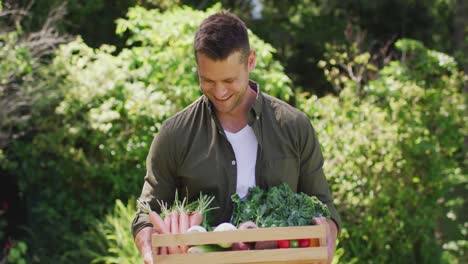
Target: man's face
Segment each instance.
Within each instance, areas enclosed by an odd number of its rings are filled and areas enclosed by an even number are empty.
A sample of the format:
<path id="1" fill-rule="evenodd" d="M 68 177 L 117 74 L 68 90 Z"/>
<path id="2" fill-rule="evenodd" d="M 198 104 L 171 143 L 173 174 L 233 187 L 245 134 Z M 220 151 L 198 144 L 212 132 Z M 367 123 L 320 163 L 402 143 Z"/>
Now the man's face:
<path id="1" fill-rule="evenodd" d="M 243 59 L 240 51 L 235 51 L 224 60 L 215 61 L 202 54 L 197 54 L 198 72 L 201 88 L 203 92 L 210 100 L 218 113 L 233 113 L 246 98 L 246 95 L 248 90 L 249 72 L 252 71 L 255 65 L 255 52 L 252 50 L 249 56 L 247 62 Z"/>

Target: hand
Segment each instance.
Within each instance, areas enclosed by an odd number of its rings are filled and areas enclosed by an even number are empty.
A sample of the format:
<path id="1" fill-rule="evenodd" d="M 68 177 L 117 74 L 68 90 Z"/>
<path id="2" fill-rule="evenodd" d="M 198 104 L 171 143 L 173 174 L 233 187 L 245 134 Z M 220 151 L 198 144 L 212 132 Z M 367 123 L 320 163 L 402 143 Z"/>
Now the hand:
<path id="1" fill-rule="evenodd" d="M 324 217 L 315 217 L 314 219 L 313 217 L 313 222 L 318 225 L 324 225 L 326 228 L 326 238 L 328 254 L 328 258 L 327 262 L 328 264 L 332 263 L 336 245 L 337 232 L 337 228 L 335 222 L 332 220 L 328 220 Z"/>
<path id="2" fill-rule="evenodd" d="M 152 252 L 148 252 L 143 255 L 144 264 L 152 264 L 154 263 L 153 260 Z"/>
<path id="3" fill-rule="evenodd" d="M 152 250 L 151 245 L 151 236 L 153 232 L 153 228 L 149 227 L 146 227 L 141 230 L 138 233 L 135 237 L 135 244 L 142 256 L 145 264 L 153 264 Z"/>

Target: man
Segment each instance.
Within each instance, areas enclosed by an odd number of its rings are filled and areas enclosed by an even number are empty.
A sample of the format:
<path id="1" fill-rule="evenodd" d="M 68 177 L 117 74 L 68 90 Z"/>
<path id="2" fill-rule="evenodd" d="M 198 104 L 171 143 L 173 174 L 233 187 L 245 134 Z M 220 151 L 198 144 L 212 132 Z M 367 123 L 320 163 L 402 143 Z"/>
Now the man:
<path id="1" fill-rule="evenodd" d="M 322 169 L 323 159 L 316 135 L 306 115 L 278 99 L 261 93 L 259 85 L 249 79 L 249 74 L 255 67 L 256 52 L 250 49 L 246 25 L 232 13 L 218 13 L 207 18 L 200 26 L 195 36 L 194 48 L 200 83 L 203 96 L 165 122 L 151 145 L 147 160 L 147 174 L 140 199 L 149 202 L 153 210 L 159 211 L 156 200 L 169 202 L 173 201 L 176 189 L 180 195 L 188 191 L 188 199 L 193 201 L 200 192 L 215 196 L 214 206 L 220 207 L 213 214 L 214 224 L 229 221 L 232 215 L 231 195 L 238 193 L 241 197 L 245 196 L 249 187 L 258 186 L 265 189 L 273 187 L 285 182 L 295 191 L 317 196 L 323 202 L 327 204 L 331 212 L 332 220 L 321 218 L 314 219 L 314 223 L 327 225 L 329 256 L 333 256 L 337 231 L 340 220 L 332 202 L 332 197 Z M 151 242 L 152 226 L 146 214 L 138 213 L 133 222 L 132 229 L 136 244 L 146 263 L 152 263 Z"/>

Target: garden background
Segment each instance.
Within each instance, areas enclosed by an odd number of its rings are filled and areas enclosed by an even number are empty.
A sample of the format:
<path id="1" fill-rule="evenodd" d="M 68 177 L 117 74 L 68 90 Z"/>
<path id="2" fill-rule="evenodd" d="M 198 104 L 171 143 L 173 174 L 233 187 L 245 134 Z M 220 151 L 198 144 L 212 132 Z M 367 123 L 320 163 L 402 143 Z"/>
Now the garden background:
<path id="1" fill-rule="evenodd" d="M 468 2 L 460 0 L 360 0 L 352 1 L 294 0 L 290 1 L 260 0 L 243 1 L 127 0 L 62 1 L 58 0 L 1 0 L 0 8 L 0 263 L 142 263 L 129 232 L 145 173 L 145 160 L 152 138 L 157 134 L 162 122 L 200 96 L 192 47 L 194 33 L 200 22 L 210 14 L 225 8 L 242 17 L 250 29 L 251 45 L 258 53 L 257 67 L 252 76 L 265 92 L 282 99 L 306 113 L 317 131 L 325 159 L 324 169 L 344 223 L 333 263 L 468 263 L 467 248 L 468 211 L 465 200 L 468 188 L 467 169 L 467 124 Z"/>

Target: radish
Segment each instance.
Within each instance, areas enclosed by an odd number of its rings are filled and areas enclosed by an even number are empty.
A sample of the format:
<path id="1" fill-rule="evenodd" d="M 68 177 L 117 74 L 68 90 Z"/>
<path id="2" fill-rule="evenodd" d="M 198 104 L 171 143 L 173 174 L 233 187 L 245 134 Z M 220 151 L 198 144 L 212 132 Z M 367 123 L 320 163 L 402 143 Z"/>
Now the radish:
<path id="1" fill-rule="evenodd" d="M 194 246 L 189 248 L 188 253 L 204 253 L 215 252 L 224 251 L 225 249 L 216 245 L 201 245 L 199 246 Z"/>
<path id="2" fill-rule="evenodd" d="M 170 223 L 171 218 L 168 217 L 170 216 L 166 216 L 164 220 L 155 212 L 151 210 L 151 208 L 148 202 L 142 202 L 142 201 L 138 199 L 137 201 L 142 211 L 149 214 L 150 221 L 153 225 L 154 228 L 161 234 L 171 234 L 171 231 L 172 227 L 165 223 Z M 181 253 L 181 249 L 177 246 L 173 246 L 168 248 L 168 250 L 170 254 Z"/>
<path id="3" fill-rule="evenodd" d="M 187 230 L 187 233 L 205 232 L 207 232 L 207 231 L 204 227 L 197 225 L 195 225 L 191 227 Z"/>
<path id="4" fill-rule="evenodd" d="M 146 202 L 142 202 L 142 201 L 138 199 L 137 201 L 139 204 L 143 212 L 149 214 L 150 221 L 153 225 L 153 226 L 157 231 L 158 233 L 163 234 L 170 234 L 170 231 L 167 226 L 162 219 L 156 212 L 152 211 L 150 205 Z"/>
<path id="5" fill-rule="evenodd" d="M 255 249 L 273 249 L 278 248 L 278 242 L 276 241 L 259 241 L 255 243 Z"/>
<path id="6" fill-rule="evenodd" d="M 255 243 L 253 242 L 237 242 L 232 244 L 232 250 L 250 250 L 254 248 Z M 238 229 L 239 230 L 255 229 L 258 228 L 256 224 L 255 223 L 251 221 L 248 221 L 241 224 Z"/>
<path id="7" fill-rule="evenodd" d="M 216 232 L 233 231 L 238 229 L 233 225 L 230 223 L 223 223 L 219 225 L 212 231 Z M 220 243 L 218 245 L 224 248 L 228 248 L 232 246 L 232 243 Z"/>
<path id="8" fill-rule="evenodd" d="M 203 219 L 202 215 L 198 212 L 195 212 L 190 215 L 190 226 L 194 226 L 199 225 L 201 224 Z"/>
<path id="9" fill-rule="evenodd" d="M 225 222 L 227 223 L 223 223 L 219 225 L 213 230 L 214 232 L 225 231 L 230 231 L 237 230 L 237 229 L 233 224 L 229 223 Z"/>
<path id="10" fill-rule="evenodd" d="M 209 225 L 206 220 L 206 213 L 211 210 L 218 208 L 216 207 L 209 207 L 215 197 L 213 196 L 204 195 L 200 192 L 200 197 L 195 201 L 189 204 L 188 205 L 187 198 L 188 194 L 182 201 L 179 201 L 177 189 L 176 189 L 174 202 L 171 207 L 165 202 L 161 200 L 155 200 L 159 205 L 161 210 L 161 214 L 158 214 L 152 210 L 148 202 L 143 202 L 139 199 L 137 200 L 142 212 L 148 213 L 151 222 L 159 234 L 179 234 L 186 233 L 191 226 L 195 226 L 203 224 L 209 229 Z M 162 248 L 159 250 L 163 255 L 167 250 L 169 254 L 180 253 L 186 253 L 189 248 L 186 244 L 181 246 L 174 246 Z"/>

